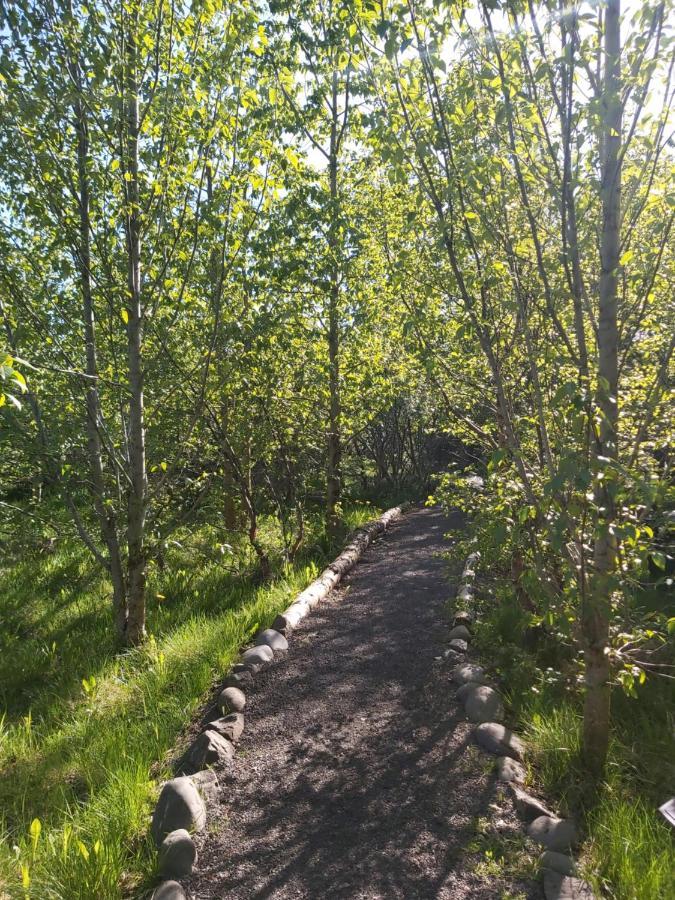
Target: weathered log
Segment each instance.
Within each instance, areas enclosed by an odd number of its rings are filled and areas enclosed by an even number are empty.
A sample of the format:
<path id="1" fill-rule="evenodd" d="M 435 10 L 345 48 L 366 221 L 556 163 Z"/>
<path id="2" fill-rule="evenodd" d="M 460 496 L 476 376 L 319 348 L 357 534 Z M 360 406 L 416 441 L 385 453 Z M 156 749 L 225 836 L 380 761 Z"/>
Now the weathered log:
<path id="1" fill-rule="evenodd" d="M 355 532 L 350 541 L 341 553 L 294 601 L 273 623 L 272 628 L 283 634 L 287 634 L 294 629 L 313 607 L 327 596 L 339 583 L 344 575 L 352 568 L 375 537 L 386 531 L 389 524 L 400 516 L 404 507 L 393 507 L 377 519 Z"/>

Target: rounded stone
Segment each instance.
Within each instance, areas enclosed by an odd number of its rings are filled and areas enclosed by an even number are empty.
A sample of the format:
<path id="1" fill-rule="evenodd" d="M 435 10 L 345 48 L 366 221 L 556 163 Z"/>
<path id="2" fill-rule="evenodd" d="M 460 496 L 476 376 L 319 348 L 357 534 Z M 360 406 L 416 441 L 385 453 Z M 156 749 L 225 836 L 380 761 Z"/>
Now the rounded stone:
<path id="1" fill-rule="evenodd" d="M 508 756 L 520 760 L 525 752 L 525 745 L 519 737 L 500 723 L 489 722 L 480 724 L 474 729 L 474 738 L 480 747 L 490 753 L 500 756 Z"/>
<path id="2" fill-rule="evenodd" d="M 555 817 L 554 813 L 540 800 L 530 794 L 521 787 L 514 784 L 510 784 L 509 789 L 517 811 L 527 822 L 541 816 Z"/>
<path id="3" fill-rule="evenodd" d="M 476 577 L 476 572 L 480 559 L 480 554 L 477 552 L 469 555 L 466 560 L 462 572 L 462 581 L 467 581 L 472 580 Z"/>
<path id="4" fill-rule="evenodd" d="M 594 895 L 592 889 L 588 883 L 578 878 L 566 876 L 549 869 L 544 869 L 544 893 L 546 900 L 594 900 Z"/>
<path id="5" fill-rule="evenodd" d="M 178 777 L 166 782 L 161 791 L 152 817 L 151 833 L 158 847 L 168 834 L 179 829 L 195 832 L 202 831 L 206 824 L 206 810 L 204 802 L 196 787 L 188 777 Z"/>
<path id="6" fill-rule="evenodd" d="M 541 855 L 539 861 L 540 868 L 551 870 L 565 876 L 573 876 L 577 870 L 575 862 L 570 856 L 562 853 L 550 850 L 546 850 Z"/>
<path id="7" fill-rule="evenodd" d="M 464 641 L 469 641 L 471 637 L 469 630 L 466 625 L 460 624 L 452 628 L 449 634 L 449 639 L 460 639 Z"/>
<path id="8" fill-rule="evenodd" d="M 213 770 L 205 769 L 188 776 L 208 805 L 210 803 L 216 801 L 219 791 L 219 787 L 217 775 Z"/>
<path id="9" fill-rule="evenodd" d="M 559 852 L 567 850 L 575 844 L 577 839 L 576 827 L 571 819 L 560 819 L 543 815 L 534 819 L 528 827 L 527 832 L 532 839 L 547 849 Z"/>
<path id="10" fill-rule="evenodd" d="M 270 646 L 264 645 L 260 645 L 246 650 L 242 655 L 242 664 L 248 668 L 252 668 L 257 669 L 271 662 L 274 657 L 274 653 Z"/>
<path id="11" fill-rule="evenodd" d="M 493 688 L 485 685 L 475 685 L 467 694 L 464 699 L 465 711 L 468 719 L 473 723 L 499 722 L 504 716 L 503 704 L 499 695 Z"/>
<path id="12" fill-rule="evenodd" d="M 468 644 L 466 640 L 454 639 L 449 641 L 449 649 L 451 649 L 458 653 L 465 654 L 468 650 Z"/>
<path id="13" fill-rule="evenodd" d="M 458 599 L 463 603 L 469 604 L 469 606 L 473 605 L 475 598 L 474 590 L 471 584 L 464 584 L 460 589 L 457 595 Z"/>
<path id="14" fill-rule="evenodd" d="M 162 878 L 182 878 L 191 874 L 197 855 L 196 847 L 188 831 L 184 829 L 178 829 L 168 834 L 164 839 L 159 849 L 158 872 Z"/>
<path id="15" fill-rule="evenodd" d="M 247 665 L 243 662 L 240 661 L 232 666 L 231 673 L 234 674 L 238 674 L 243 673 L 249 671 L 256 671 L 260 667 L 256 666 L 255 668 L 251 665 Z"/>
<path id="16" fill-rule="evenodd" d="M 455 669 L 453 676 L 453 680 L 458 686 L 471 681 L 484 684 L 486 680 L 484 668 L 473 664 L 464 664 Z"/>
<path id="17" fill-rule="evenodd" d="M 212 765 L 222 765 L 232 760 L 234 756 L 234 747 L 232 742 L 215 731 L 209 730 L 201 733 L 191 745 L 184 758 L 184 765 L 189 770 L 198 771 Z"/>
<path id="18" fill-rule="evenodd" d="M 497 779 L 501 782 L 507 783 L 524 784 L 526 777 L 526 771 L 523 765 L 510 757 L 500 757 L 497 761 L 496 765 Z"/>
<path id="19" fill-rule="evenodd" d="M 275 653 L 288 651 L 288 642 L 284 635 L 274 629 L 266 629 L 259 633 L 255 642 L 257 646 L 264 645 L 269 646 Z"/>
<path id="20" fill-rule="evenodd" d="M 239 739 L 244 729 L 244 716 L 240 713 L 232 713 L 221 718 L 214 720 L 206 725 L 205 731 L 213 731 L 226 738 L 235 744 Z"/>
<path id="21" fill-rule="evenodd" d="M 453 649 L 446 649 L 443 653 L 443 658 L 454 664 L 458 664 L 462 662 L 464 654 L 460 653 Z"/>
<path id="22" fill-rule="evenodd" d="M 477 687 L 482 685 L 478 682 L 470 681 L 462 684 L 457 690 L 455 695 L 458 700 L 463 703 L 468 695 Z"/>
<path id="23" fill-rule="evenodd" d="M 240 689 L 236 687 L 227 687 L 221 691 L 217 699 L 217 706 L 222 711 L 223 715 L 227 715 L 231 713 L 242 713 L 246 705 L 246 698 L 244 692 Z"/>
<path id="24" fill-rule="evenodd" d="M 235 687 L 240 689 L 243 687 L 250 687 L 253 683 L 253 674 L 250 669 L 245 669 L 242 671 L 229 673 L 224 682 L 225 687 Z"/>
<path id="25" fill-rule="evenodd" d="M 462 625 L 468 629 L 473 623 L 473 617 L 471 613 L 465 610 L 460 610 L 455 613 L 453 619 L 453 626 L 457 626 Z"/>
<path id="26" fill-rule="evenodd" d="M 181 885 L 175 880 L 163 881 L 153 892 L 151 900 L 187 900 L 187 896 Z"/>

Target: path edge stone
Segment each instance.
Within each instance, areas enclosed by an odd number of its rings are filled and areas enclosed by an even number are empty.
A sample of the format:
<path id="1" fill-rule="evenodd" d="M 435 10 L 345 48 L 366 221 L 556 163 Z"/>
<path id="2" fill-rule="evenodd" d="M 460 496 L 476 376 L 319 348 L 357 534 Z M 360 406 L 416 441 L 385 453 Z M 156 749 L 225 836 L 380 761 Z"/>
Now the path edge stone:
<path id="1" fill-rule="evenodd" d="M 242 651 L 238 660 L 217 687 L 207 707 L 218 710 L 218 716 L 223 715 L 218 702 L 227 688 L 236 688 L 238 709 L 229 710 L 238 716 L 243 730 L 246 701 L 244 687 L 251 683 L 258 670 L 272 664 L 276 655 L 286 653 L 290 633 L 312 609 L 329 595 L 347 573 L 353 568 L 376 537 L 386 533 L 388 527 L 410 509 L 412 503 L 404 502 L 387 510 L 377 518 L 356 529 L 350 534 L 342 551 L 307 588 L 297 595 L 289 607 L 276 618 L 271 626 L 259 629 L 250 646 Z M 203 765 L 191 774 L 182 774 L 183 766 L 198 742 L 203 741 L 208 733 L 230 744 L 234 756 L 234 744 L 213 731 L 209 732 L 211 721 L 206 713 L 200 732 L 176 762 L 174 779 L 169 779 L 161 783 L 158 798 L 153 809 L 152 819 L 154 832 L 158 803 L 168 782 L 181 777 L 190 782 L 202 803 L 203 819 L 193 831 L 201 831 L 205 827 L 208 816 L 208 802 L 213 798 L 208 787 L 217 789 L 217 778 L 212 768 L 231 764 L 231 758 Z M 159 879 L 152 896 L 172 898 L 187 897 L 180 884 L 168 875 Z M 208 778 L 209 786 L 199 780 L 199 776 L 211 774 L 214 778 Z M 164 841 L 155 841 L 159 854 Z"/>
<path id="2" fill-rule="evenodd" d="M 545 846 L 540 863 L 540 875 L 545 879 L 545 898 L 553 900 L 554 894 L 546 880 L 553 882 L 552 876 L 563 882 L 576 882 L 583 887 L 583 900 L 592 900 L 595 896 L 587 883 L 570 876 L 577 871 L 576 863 L 571 851 L 576 842 L 576 833 L 572 820 L 560 820 L 539 798 L 532 796 L 522 788 L 526 773 L 522 763 L 527 754 L 527 745 L 518 735 L 501 726 L 507 736 L 515 741 L 516 753 L 505 746 L 503 750 L 493 750 L 497 755 L 496 776 L 506 787 L 529 835 L 535 821 L 547 819 L 570 827 L 575 833 L 564 853 L 552 851 Z M 474 627 L 477 615 L 475 585 L 476 575 L 481 556 L 479 551 L 473 551 L 465 560 L 455 598 L 462 606 L 455 609 L 451 620 L 450 647 L 459 627 L 464 625 L 468 632 Z M 467 687 L 474 682 L 464 678 L 460 670 L 470 668 L 480 670 L 480 674 L 476 679 L 475 686 L 488 683 L 479 666 L 463 661 L 453 670 L 453 681 L 460 685 L 458 701 L 465 707 L 472 693 Z M 562 867 L 562 860 L 569 860 L 564 872 L 555 871 L 550 861 L 554 855 L 560 857 L 558 865 Z M 474 742 L 485 749 L 477 738 L 481 728 L 491 723 L 473 723 Z M 470 635 L 465 641 L 470 645 Z"/>

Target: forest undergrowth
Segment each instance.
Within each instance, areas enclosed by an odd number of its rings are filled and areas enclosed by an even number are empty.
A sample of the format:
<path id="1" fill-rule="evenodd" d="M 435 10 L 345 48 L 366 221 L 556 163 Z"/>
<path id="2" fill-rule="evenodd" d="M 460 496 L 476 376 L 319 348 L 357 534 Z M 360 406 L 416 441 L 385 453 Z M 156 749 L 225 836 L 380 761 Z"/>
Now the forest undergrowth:
<path id="1" fill-rule="evenodd" d="M 512 726 L 525 735 L 531 749 L 529 784 L 544 795 L 560 814 L 574 817 L 582 825 L 581 871 L 599 895 L 617 900 L 666 900 L 675 895 L 675 850 L 670 827 L 656 811 L 671 795 L 675 779 L 675 761 L 672 754 L 675 701 L 673 680 L 656 678 L 637 686 L 632 696 L 616 688 L 613 698 L 613 721 L 605 778 L 599 785 L 590 780 L 584 769 L 582 750 L 582 690 L 573 656 L 558 635 L 549 629 L 531 628 L 531 615 L 524 611 L 507 580 L 488 581 L 481 605 L 482 617 L 477 625 L 476 644 L 504 685 Z M 668 591 L 653 589 L 634 603 L 646 602 L 656 609 L 670 604 Z"/>
<path id="2" fill-rule="evenodd" d="M 338 547 L 348 531 L 372 519 L 378 509 L 365 503 L 345 508 L 343 529 L 329 542 L 322 538 L 319 519 L 309 519 L 308 548 L 292 567 L 278 564 L 270 583 L 260 584 L 246 571 L 251 562 L 243 545 L 227 549 L 233 571 L 223 564 L 220 535 L 207 526 L 174 542 L 161 572 L 154 569 L 149 587 L 149 639 L 143 646 L 120 654 L 109 626 L 108 584 L 94 571 L 86 548 L 68 541 L 48 554 L 38 551 L 0 569 L 1 614 L 4 625 L 0 641 L 0 704 L 4 711 L 0 741 L 0 809 L 2 813 L 2 840 L 0 844 L 0 884 L 12 897 L 113 899 L 128 893 L 153 874 L 157 856 L 147 837 L 148 818 L 159 781 L 167 776 L 171 749 L 205 698 L 258 628 L 267 626 L 297 592 L 304 588 Z M 262 529 L 269 546 L 274 546 L 276 526 L 270 518 Z"/>

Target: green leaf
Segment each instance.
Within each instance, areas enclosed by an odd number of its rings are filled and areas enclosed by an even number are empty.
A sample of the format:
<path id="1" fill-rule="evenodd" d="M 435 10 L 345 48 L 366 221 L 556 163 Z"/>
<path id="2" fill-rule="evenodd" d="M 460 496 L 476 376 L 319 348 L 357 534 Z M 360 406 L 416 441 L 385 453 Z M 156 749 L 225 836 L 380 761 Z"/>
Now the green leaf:
<path id="1" fill-rule="evenodd" d="M 666 566 L 666 556 L 664 552 L 658 551 L 652 551 L 652 553 L 650 554 L 652 562 L 659 568 L 665 572 Z"/>
<path id="2" fill-rule="evenodd" d="M 39 840 L 42 829 L 41 822 L 39 818 L 34 818 L 31 823 L 29 831 L 33 846 L 34 853 L 36 848 Z"/>

